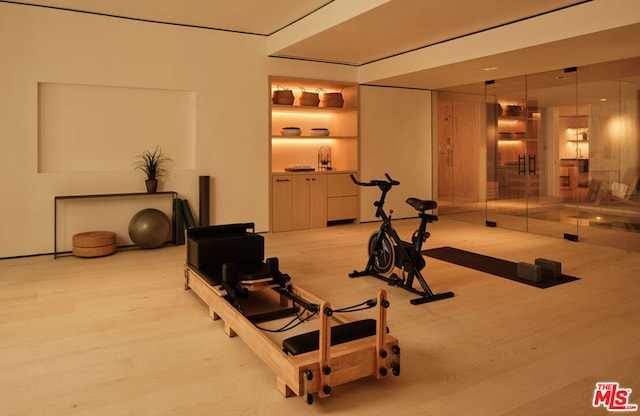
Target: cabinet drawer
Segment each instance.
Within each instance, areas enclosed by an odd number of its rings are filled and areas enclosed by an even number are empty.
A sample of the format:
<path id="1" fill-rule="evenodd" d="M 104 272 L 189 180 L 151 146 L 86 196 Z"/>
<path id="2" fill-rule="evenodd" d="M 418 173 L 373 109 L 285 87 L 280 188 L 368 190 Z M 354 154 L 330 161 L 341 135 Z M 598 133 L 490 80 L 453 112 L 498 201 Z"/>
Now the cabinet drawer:
<path id="1" fill-rule="evenodd" d="M 349 174 L 328 174 L 328 197 L 357 196 L 357 185 L 355 185 L 351 179 Z"/>
<path id="2" fill-rule="evenodd" d="M 334 197 L 328 198 L 328 205 L 327 220 L 332 221 L 348 219 L 354 219 L 358 218 L 358 200 L 357 196 L 345 196 L 343 197 Z"/>

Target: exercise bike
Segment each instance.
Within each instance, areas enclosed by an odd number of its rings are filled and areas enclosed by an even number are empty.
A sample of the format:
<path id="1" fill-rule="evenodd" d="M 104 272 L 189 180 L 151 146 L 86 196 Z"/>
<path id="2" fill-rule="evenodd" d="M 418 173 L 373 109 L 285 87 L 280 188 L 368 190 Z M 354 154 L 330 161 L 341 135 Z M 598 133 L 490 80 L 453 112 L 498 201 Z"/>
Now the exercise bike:
<path id="1" fill-rule="evenodd" d="M 421 252 L 423 243 L 430 237 L 430 233 L 426 230 L 427 224 L 438 220 L 438 216 L 424 212 L 437 208 L 437 201 L 409 198 L 405 201 L 419 212 L 420 224 L 417 230 L 413 233 L 411 242 L 403 241 L 393 227 L 391 216 L 394 211 L 389 210 L 389 216 L 384 210 L 384 204 L 386 196 L 393 186 L 400 185 L 399 181 L 393 179 L 385 172 L 386 180 L 372 180 L 368 182 L 359 182 L 354 175 L 350 175 L 353 182 L 360 186 L 377 186 L 381 191 L 380 200 L 373 202 L 376 209 L 376 217 L 383 219 L 379 230 L 373 233 L 369 239 L 368 246 L 369 260 L 364 270 L 351 272 L 348 277 L 372 276 L 385 281 L 390 285 L 398 287 L 419 295 L 420 298 L 409 300 L 414 305 L 450 298 L 454 296 L 454 292 L 433 293 L 420 272 L 427 265 Z M 388 273 L 395 267 L 402 271 L 401 275 L 392 272 L 390 276 L 382 275 Z M 422 290 L 413 288 L 414 278 L 418 280 Z"/>

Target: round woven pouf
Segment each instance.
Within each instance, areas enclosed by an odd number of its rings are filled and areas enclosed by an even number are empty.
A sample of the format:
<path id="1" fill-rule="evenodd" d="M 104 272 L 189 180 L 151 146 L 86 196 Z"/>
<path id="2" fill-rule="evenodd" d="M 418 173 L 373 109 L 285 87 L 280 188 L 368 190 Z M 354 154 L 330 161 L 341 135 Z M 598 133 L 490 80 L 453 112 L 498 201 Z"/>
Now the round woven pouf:
<path id="1" fill-rule="evenodd" d="M 131 240 L 137 245 L 143 248 L 154 248 L 159 246 L 170 239 L 171 229 L 171 223 L 166 214 L 159 210 L 150 208 L 139 211 L 134 215 L 130 221 L 128 230 Z"/>
<path id="2" fill-rule="evenodd" d="M 91 231 L 73 235 L 72 239 L 73 247 L 73 254 L 78 257 L 99 257 L 113 254 L 116 250 L 116 236 L 114 232 L 106 231 Z"/>

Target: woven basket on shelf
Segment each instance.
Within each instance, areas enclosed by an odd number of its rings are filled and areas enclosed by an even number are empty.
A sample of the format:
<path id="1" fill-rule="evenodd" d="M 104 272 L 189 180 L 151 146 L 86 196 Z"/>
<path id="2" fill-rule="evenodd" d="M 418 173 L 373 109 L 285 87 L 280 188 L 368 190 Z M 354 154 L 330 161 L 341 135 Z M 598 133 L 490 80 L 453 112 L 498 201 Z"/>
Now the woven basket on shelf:
<path id="1" fill-rule="evenodd" d="M 301 106 L 318 106 L 320 102 L 319 94 L 319 90 L 316 90 L 316 92 L 308 92 L 303 89 L 305 88 L 301 88 L 301 95 L 299 99 L 299 102 Z"/>
<path id="2" fill-rule="evenodd" d="M 294 96 L 292 91 L 287 89 L 279 89 L 273 92 L 272 103 L 275 104 L 288 105 L 292 105 L 294 101 Z"/>
<path id="3" fill-rule="evenodd" d="M 344 104 L 344 99 L 341 92 L 334 92 L 330 93 L 324 92 L 322 99 L 322 105 L 325 107 L 331 107 L 342 108 Z"/>

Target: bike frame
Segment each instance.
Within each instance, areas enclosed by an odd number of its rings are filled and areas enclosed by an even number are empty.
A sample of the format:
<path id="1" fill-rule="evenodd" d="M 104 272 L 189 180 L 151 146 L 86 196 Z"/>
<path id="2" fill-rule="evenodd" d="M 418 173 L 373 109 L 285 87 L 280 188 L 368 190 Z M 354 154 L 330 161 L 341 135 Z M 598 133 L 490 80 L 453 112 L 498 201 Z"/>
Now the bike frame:
<path id="1" fill-rule="evenodd" d="M 419 304 L 447 298 L 455 296 L 452 292 L 434 294 L 422 275 L 414 259 L 409 250 L 414 251 L 416 256 L 422 256 L 421 252 L 423 244 L 430 234 L 426 231 L 426 223 L 436 221 L 438 216 L 427 214 L 423 211 L 418 213 L 421 220 L 420 225 L 412 237 L 412 243 L 402 240 L 392 225 L 392 216 L 387 214 L 384 210 L 384 204 L 387 193 L 394 186 L 399 185 L 398 181 L 393 180 L 389 175 L 385 174 L 387 180 L 376 180 L 366 183 L 357 181 L 352 174 L 351 177 L 355 184 L 362 186 L 378 186 L 381 190 L 381 198 L 373 203 L 376 208 L 376 217 L 381 218 L 382 222 L 378 232 L 376 250 L 381 251 L 384 234 L 388 236 L 393 245 L 394 255 L 402 256 L 402 259 L 395 258 L 393 267 L 398 267 L 408 274 L 406 280 L 398 277 L 395 273 L 390 277 L 383 276 L 374 269 L 375 253 L 371 253 L 365 270 L 359 272 L 354 270 L 349 276 L 354 277 L 369 275 L 385 281 L 391 285 L 399 287 L 421 296 L 420 298 L 411 300 L 411 304 Z M 422 290 L 418 290 L 413 287 L 414 278 L 418 280 Z"/>

